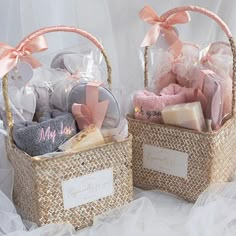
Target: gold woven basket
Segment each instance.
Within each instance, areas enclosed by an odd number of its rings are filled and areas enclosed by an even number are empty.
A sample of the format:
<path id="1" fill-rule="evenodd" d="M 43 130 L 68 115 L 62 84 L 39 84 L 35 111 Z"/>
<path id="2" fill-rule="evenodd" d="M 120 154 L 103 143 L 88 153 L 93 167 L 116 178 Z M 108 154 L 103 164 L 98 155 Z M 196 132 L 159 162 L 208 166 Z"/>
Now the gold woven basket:
<path id="1" fill-rule="evenodd" d="M 189 201 L 195 201 L 202 192 L 212 183 L 230 181 L 234 174 L 236 167 L 236 160 L 235 156 L 236 150 L 236 127 L 235 104 L 235 87 L 236 53 L 235 44 L 232 36 L 228 28 L 222 20 L 213 13 L 199 7 L 191 6 L 186 6 L 172 9 L 160 17 L 164 19 L 177 12 L 184 11 L 195 11 L 207 15 L 219 24 L 228 37 L 233 54 L 233 86 L 232 116 L 223 126 L 220 130 L 213 132 L 200 132 L 161 124 L 151 123 L 135 119 L 131 116 L 128 116 L 129 131 L 133 136 L 133 140 L 132 144 L 133 150 L 133 177 L 135 186 L 148 190 L 153 189 L 157 189 L 174 194 Z M 148 59 L 148 47 L 146 47 L 144 56 L 145 58 L 145 70 L 144 74 L 146 87 L 148 83 L 148 75 L 147 71 Z M 177 168 L 186 174 L 173 173 Z M 152 149 L 152 154 L 147 153 Z"/>
<path id="2" fill-rule="evenodd" d="M 9 133 L 9 139 L 6 140 L 6 151 L 15 171 L 13 198 L 16 206 L 24 219 L 34 222 L 39 225 L 51 223 L 60 223 L 67 222 L 72 224 L 77 230 L 92 224 L 93 217 L 106 211 L 120 206 L 131 201 L 133 196 L 132 169 L 132 136 L 130 135 L 125 140 L 106 144 L 72 154 L 63 154 L 57 157 L 46 158 L 32 157 L 17 148 L 12 139 L 12 131 L 13 123 L 12 116 L 9 104 L 7 76 L 3 77 L 3 91 L 4 95 Z M 38 36 L 50 32 L 61 31 L 77 33 L 87 38 L 99 48 L 105 59 L 108 73 L 108 83 L 111 88 L 111 68 L 105 52 L 101 44 L 91 35 L 86 32 L 74 27 L 59 26 L 40 29 L 24 39 L 16 49 L 20 48 L 29 40 L 33 39 Z M 94 194 L 98 196 L 95 200 L 72 207 L 64 207 L 63 183 L 85 176 L 91 176 L 79 184 L 72 190 L 79 195 L 89 190 L 88 198 Z M 101 184 L 92 181 L 95 173 L 100 173 L 105 170 L 109 171 L 112 179 L 111 183 L 112 193 L 107 196 L 99 198 L 99 191 L 103 191 L 106 186 L 107 182 L 103 179 Z"/>

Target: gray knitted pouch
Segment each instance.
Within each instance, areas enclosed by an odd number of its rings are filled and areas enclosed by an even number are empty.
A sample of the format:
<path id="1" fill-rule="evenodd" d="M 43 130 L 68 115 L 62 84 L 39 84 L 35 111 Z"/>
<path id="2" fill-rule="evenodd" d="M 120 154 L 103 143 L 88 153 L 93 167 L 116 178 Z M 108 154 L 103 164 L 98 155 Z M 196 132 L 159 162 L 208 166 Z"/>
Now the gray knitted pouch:
<path id="1" fill-rule="evenodd" d="M 42 155 L 48 153 L 56 151 L 60 145 L 76 134 L 77 130 L 76 123 L 72 114 L 68 113 L 62 113 L 57 110 L 52 111 L 54 112 L 48 112 L 44 114 L 41 118 L 39 122 L 23 122 L 13 126 L 13 138 L 17 146 L 22 150 L 32 156 Z"/>

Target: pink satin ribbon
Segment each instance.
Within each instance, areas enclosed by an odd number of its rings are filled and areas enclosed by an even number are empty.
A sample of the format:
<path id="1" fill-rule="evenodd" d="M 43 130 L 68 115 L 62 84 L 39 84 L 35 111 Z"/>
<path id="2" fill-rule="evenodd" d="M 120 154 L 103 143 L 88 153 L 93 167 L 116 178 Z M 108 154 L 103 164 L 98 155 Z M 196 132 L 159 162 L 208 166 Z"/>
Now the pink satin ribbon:
<path id="1" fill-rule="evenodd" d="M 110 101 L 106 100 L 101 102 L 98 101 L 99 97 L 99 92 L 98 87 L 103 83 L 99 82 L 89 82 L 86 87 L 86 105 L 82 104 L 78 104 L 74 103 L 72 106 L 72 113 L 74 116 L 76 120 L 80 130 L 82 130 L 89 126 L 90 124 L 94 124 L 97 128 L 101 128 L 104 119 L 108 108 L 109 102 Z"/>
<path id="2" fill-rule="evenodd" d="M 188 23 L 190 20 L 190 15 L 186 11 L 174 14 L 165 20 L 158 16 L 153 9 L 149 6 L 146 6 L 140 11 L 139 16 L 146 22 L 153 25 L 149 30 L 146 35 L 141 45 L 141 47 L 149 46 L 155 44 L 160 34 L 160 30 L 163 33 L 165 38 L 167 42 L 170 46 L 176 56 L 180 54 L 182 47 L 182 42 L 180 41 L 178 36 L 173 25 L 177 24 L 181 24 Z"/>
<path id="3" fill-rule="evenodd" d="M 24 62 L 28 63 L 34 68 L 41 66 L 40 62 L 32 56 L 31 55 L 32 53 L 39 52 L 43 51 L 47 49 L 47 43 L 45 37 L 41 35 L 37 37 L 27 41 L 27 42 L 23 47 L 19 48 L 18 47 L 14 48 L 6 44 L 2 43 L 0 43 L 0 78 L 2 77 L 15 67 L 19 59 Z"/>

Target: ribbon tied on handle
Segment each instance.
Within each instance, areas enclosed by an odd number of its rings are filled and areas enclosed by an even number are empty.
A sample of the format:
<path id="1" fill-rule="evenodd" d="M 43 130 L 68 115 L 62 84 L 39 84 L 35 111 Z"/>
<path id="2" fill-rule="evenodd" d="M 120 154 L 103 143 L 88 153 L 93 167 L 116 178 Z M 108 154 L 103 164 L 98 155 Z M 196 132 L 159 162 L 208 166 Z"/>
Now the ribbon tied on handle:
<path id="1" fill-rule="evenodd" d="M 89 82 L 86 86 L 86 105 L 84 104 L 80 104 L 74 103 L 72 106 L 72 113 L 74 116 L 76 120 L 80 130 L 82 130 L 89 126 L 90 124 L 94 124 L 96 127 L 100 129 L 102 125 L 104 119 L 108 108 L 109 103 L 108 99 L 101 102 L 97 101 L 99 100 L 99 92 L 98 87 L 103 83 L 92 81 L 94 82 Z"/>
<path id="2" fill-rule="evenodd" d="M 180 54 L 182 47 L 182 43 L 179 38 L 173 25 L 178 24 L 182 24 L 187 23 L 191 20 L 190 17 L 189 13 L 185 11 L 178 13 L 176 13 L 166 19 L 162 19 L 162 17 L 159 17 L 155 12 L 150 6 L 146 6 L 140 11 L 139 15 L 144 21 L 148 23 L 153 25 L 149 30 L 146 35 L 141 45 L 141 47 L 149 46 L 155 44 L 160 34 L 160 32 L 162 32 L 167 42 L 170 46 L 173 51 L 174 55 L 174 56 L 178 56 Z"/>
<path id="3" fill-rule="evenodd" d="M 0 43 L 0 78 L 7 74 L 9 71 L 15 67 L 19 59 L 24 62 L 28 63 L 34 68 L 41 66 L 41 63 L 31 55 L 32 53 L 39 52 L 43 51 L 47 49 L 47 43 L 45 37 L 41 35 L 32 39 L 29 39 L 25 45 L 20 48 L 16 47 L 17 48 L 14 48 L 4 43 Z"/>

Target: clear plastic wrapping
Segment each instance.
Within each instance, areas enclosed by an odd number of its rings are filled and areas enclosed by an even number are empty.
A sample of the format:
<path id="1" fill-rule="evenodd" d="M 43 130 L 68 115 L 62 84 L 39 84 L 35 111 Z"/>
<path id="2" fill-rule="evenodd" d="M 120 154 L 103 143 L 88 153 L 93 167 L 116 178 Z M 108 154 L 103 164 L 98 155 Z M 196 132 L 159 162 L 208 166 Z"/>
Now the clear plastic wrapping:
<path id="1" fill-rule="evenodd" d="M 32 121 L 35 112 L 36 106 L 36 98 L 32 87 L 28 86 L 28 84 L 32 77 L 33 73 L 32 67 L 28 63 L 19 62 L 15 68 L 7 74 L 8 82 L 8 94 L 10 102 L 10 106 L 12 111 L 14 121 L 16 124 L 25 121 Z M 0 111 L 5 127 L 6 125 L 6 116 L 5 105 L 3 97 L 2 84 L 2 80 L 0 86 Z"/>
<path id="2" fill-rule="evenodd" d="M 79 132 L 82 132 L 89 125 L 94 124 L 99 130 L 96 132 L 102 137 L 100 128 L 110 130 L 106 132 L 106 142 L 116 141 L 122 137 L 118 132 L 123 132 L 120 127 L 126 128 L 120 124 L 121 117 L 119 105 L 114 95 L 107 87 L 107 73 L 102 54 L 99 49 L 85 44 L 83 49 L 73 48 L 48 56 L 51 57 L 50 66 L 44 65 L 35 69 L 32 68 L 29 64 L 20 62 L 8 73 L 9 85 L 9 96 L 14 123 L 13 132 L 13 138 L 16 145 L 22 150 L 32 156 L 44 155 L 49 156 L 56 155 L 56 151 L 64 151 L 58 148 Z M 1 109 L 1 113 L 6 127 L 5 105 L 3 99 L 0 100 Z M 91 147 L 98 144 L 90 131 L 91 134 L 89 143 Z M 90 122 L 86 126 L 80 127 L 81 120 Z M 113 136 L 118 138 L 112 138 Z"/>
<path id="3" fill-rule="evenodd" d="M 161 112 L 166 106 L 177 104 L 194 102 L 199 101 L 201 105 L 206 122 L 211 124 L 208 130 L 218 130 L 230 116 L 232 107 L 232 53 L 229 44 L 221 42 L 215 42 L 206 48 L 201 50 L 199 46 L 191 43 L 183 43 L 181 53 L 175 57 L 169 49 L 164 50 L 160 48 L 154 47 L 149 49 L 148 62 L 148 71 L 149 83 L 147 88 L 143 91 L 138 91 L 133 95 L 134 111 L 134 118 L 145 120 L 152 122 L 163 123 Z M 145 57 L 140 57 L 143 61 Z"/>

